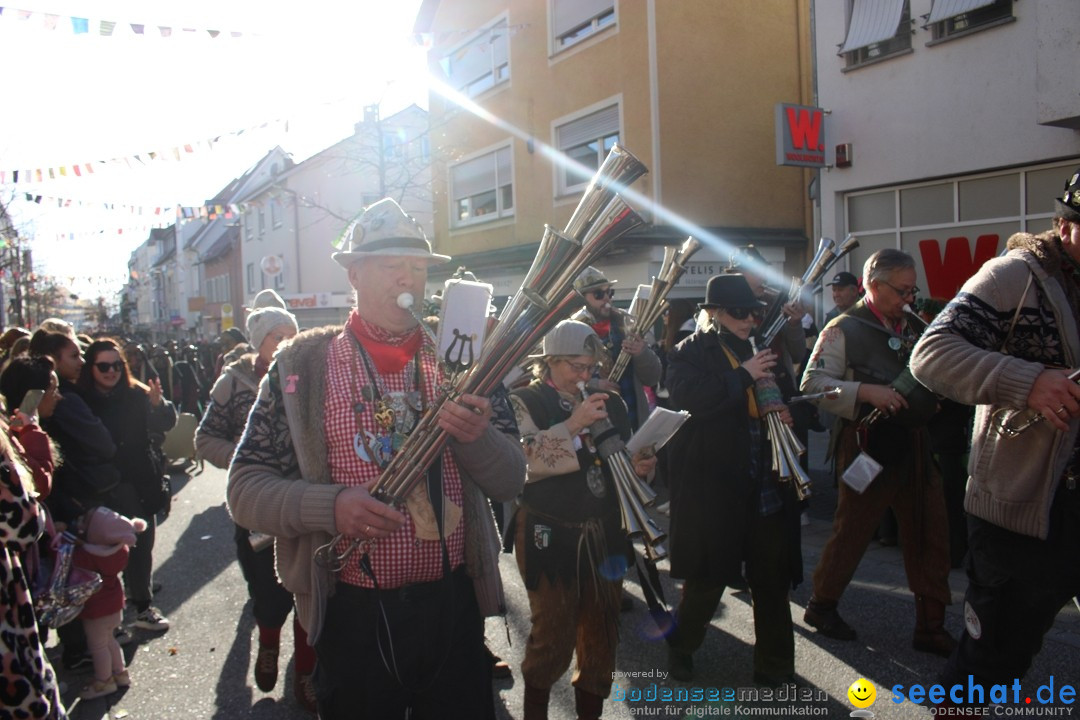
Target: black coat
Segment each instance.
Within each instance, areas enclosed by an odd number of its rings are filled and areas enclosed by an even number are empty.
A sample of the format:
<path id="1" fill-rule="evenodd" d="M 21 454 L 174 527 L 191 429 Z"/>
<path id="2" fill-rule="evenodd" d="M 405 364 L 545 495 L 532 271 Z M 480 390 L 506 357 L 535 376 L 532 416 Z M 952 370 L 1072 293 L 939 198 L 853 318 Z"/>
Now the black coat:
<path id="1" fill-rule="evenodd" d="M 108 396 L 94 390 L 86 393 L 86 403 L 108 430 L 116 445 L 116 453 L 112 461 L 121 474 L 121 486 L 129 486 L 137 490 L 142 507 L 136 508 L 126 504 L 123 510 L 110 504 L 113 509 L 124 514 L 148 517 L 157 511 L 147 507 L 143 501 L 160 488 L 163 467 L 151 440 L 151 433 L 163 434 L 175 425 L 177 415 L 174 405 L 164 398 L 156 408 L 151 406 L 147 392 L 138 387 L 117 386 Z"/>
<path id="2" fill-rule="evenodd" d="M 69 381 L 61 379 L 58 388 L 62 397 L 51 417 L 42 420 L 42 427 L 59 446 L 63 461 L 54 471 L 53 488 L 47 503 L 56 520 L 69 523 L 89 509 L 106 502 L 107 493 L 119 480 L 119 474 L 112 462 L 116 449 L 112 436 L 87 405 L 77 387 Z"/>
<path id="3" fill-rule="evenodd" d="M 668 444 L 671 498 L 669 545 L 672 578 L 694 578 L 728 586 L 742 578 L 741 564 L 746 557 L 746 543 L 758 514 L 761 478 L 751 476 L 751 422 L 761 422 L 750 418 L 747 391 L 754 383 L 748 371 L 729 362 L 716 333 L 699 330 L 675 347 L 669 359 L 667 382 L 672 408 L 690 411 L 691 417 Z M 793 585 L 802 581 L 798 503 L 790 484 L 781 484 L 791 564 L 789 569 Z M 763 429 L 758 466 L 766 473 L 770 459 Z"/>

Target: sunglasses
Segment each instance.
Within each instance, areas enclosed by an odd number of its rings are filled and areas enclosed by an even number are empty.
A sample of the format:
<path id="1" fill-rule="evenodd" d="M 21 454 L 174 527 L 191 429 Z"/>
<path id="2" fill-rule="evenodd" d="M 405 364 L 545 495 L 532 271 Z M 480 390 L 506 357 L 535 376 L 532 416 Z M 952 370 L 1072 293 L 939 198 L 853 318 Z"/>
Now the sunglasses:
<path id="1" fill-rule="evenodd" d="M 600 300 L 609 299 L 613 298 L 615 293 L 614 289 L 610 289 L 606 290 L 596 290 L 592 291 L 592 295 L 596 300 Z"/>
<path id="2" fill-rule="evenodd" d="M 119 360 L 111 363 L 105 362 L 98 362 L 94 363 L 94 367 L 100 372 L 104 374 L 110 371 L 114 371 L 119 372 L 123 370 L 124 366 L 124 362 Z"/>
<path id="3" fill-rule="evenodd" d="M 728 315 L 737 320 L 744 320 L 754 314 L 755 310 L 751 308 L 729 308 L 724 310 Z"/>

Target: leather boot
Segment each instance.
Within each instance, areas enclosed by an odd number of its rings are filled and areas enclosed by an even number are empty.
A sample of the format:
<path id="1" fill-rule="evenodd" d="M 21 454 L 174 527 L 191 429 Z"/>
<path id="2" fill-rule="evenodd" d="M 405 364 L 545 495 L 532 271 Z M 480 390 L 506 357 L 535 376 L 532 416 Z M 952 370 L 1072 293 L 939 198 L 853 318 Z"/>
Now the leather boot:
<path id="1" fill-rule="evenodd" d="M 837 611 L 837 602 L 820 600 L 812 596 L 806 608 L 804 615 L 804 622 L 818 630 L 821 634 L 834 639 L 847 641 L 856 640 L 856 632 L 843 619 Z"/>
<path id="2" fill-rule="evenodd" d="M 600 720 L 602 712 L 604 698 L 585 691 L 579 688 L 575 688 L 575 701 L 577 716 L 578 720 Z"/>
<path id="3" fill-rule="evenodd" d="M 532 687 L 526 684 L 525 686 L 523 708 L 524 712 L 524 716 L 523 720 L 547 720 L 548 716 L 548 707 L 550 695 L 550 688 L 546 689 L 540 689 Z"/>
<path id="4" fill-rule="evenodd" d="M 916 625 L 913 637 L 913 648 L 919 651 L 931 653 L 948 659 L 955 647 L 957 641 L 944 629 L 945 606 L 943 602 L 923 596 L 916 596 Z"/>

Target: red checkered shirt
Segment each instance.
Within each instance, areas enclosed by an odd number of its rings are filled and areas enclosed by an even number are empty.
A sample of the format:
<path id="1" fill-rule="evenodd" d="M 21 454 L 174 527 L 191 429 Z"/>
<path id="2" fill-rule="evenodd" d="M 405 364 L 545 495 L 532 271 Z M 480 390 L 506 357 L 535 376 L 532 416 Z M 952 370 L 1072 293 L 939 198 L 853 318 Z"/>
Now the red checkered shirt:
<path id="1" fill-rule="evenodd" d="M 356 395 L 366 385 L 376 385 L 367 373 L 354 340 L 348 336 L 347 327 L 330 342 L 327 361 L 325 430 L 331 479 L 337 484 L 358 486 L 380 476 L 382 471 L 375 463 L 365 461 L 355 453 L 353 441 L 358 429 L 354 405 L 362 399 Z M 375 577 L 382 588 L 395 588 L 403 585 L 440 579 L 443 575 L 442 552 L 439 541 L 417 540 L 413 522 L 406 507 L 401 507 L 406 523 L 387 538 L 379 540 L 369 553 Z M 420 360 L 425 409 L 434 402 L 437 382 L 442 380 L 430 341 L 426 340 L 418 356 Z M 445 499 L 462 507 L 462 491 L 460 474 L 450 450 L 445 449 L 442 460 L 442 478 Z M 413 383 L 414 369 L 411 363 L 397 374 L 380 376 L 378 387 L 383 392 L 404 392 Z M 340 580 L 353 585 L 372 588 L 372 581 L 359 567 L 359 555 L 353 553 L 338 576 Z M 464 560 L 463 519 L 446 539 L 451 568 L 457 568 Z M 359 419 L 364 429 L 376 434 L 378 429 L 374 417 L 374 402 L 365 402 L 365 408 Z M 340 553 L 345 550 L 349 542 L 342 540 L 335 549 Z"/>

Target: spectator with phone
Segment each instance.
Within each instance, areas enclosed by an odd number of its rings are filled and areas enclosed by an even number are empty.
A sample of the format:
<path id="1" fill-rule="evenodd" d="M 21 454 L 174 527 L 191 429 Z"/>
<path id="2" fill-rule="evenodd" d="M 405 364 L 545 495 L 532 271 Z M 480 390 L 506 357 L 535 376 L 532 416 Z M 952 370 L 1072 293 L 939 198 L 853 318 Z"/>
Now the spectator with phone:
<path id="1" fill-rule="evenodd" d="M 54 471 L 52 489 L 46 504 L 57 523 L 70 523 L 90 509 L 99 505 L 111 506 L 110 491 L 119 483 L 119 473 L 111 461 L 117 449 L 112 437 L 99 418 L 94 415 L 82 397 L 75 384 L 84 363 L 81 351 L 72 334 L 38 329 L 30 339 L 30 357 L 47 357 L 53 362 L 58 379 L 59 401 L 50 416 L 39 415 L 42 428 L 58 446 L 64 462 Z M 72 670 L 91 663 L 81 622 L 77 620 L 60 627 L 57 632 L 62 644 L 62 663 L 65 668 Z"/>
<path id="2" fill-rule="evenodd" d="M 0 390 L 5 400 L 5 409 L 9 418 L 9 429 L 17 448 L 33 472 L 34 487 L 41 501 L 51 494 L 53 471 L 55 467 L 55 453 L 48 436 L 39 423 L 39 418 L 51 417 L 60 399 L 58 380 L 52 360 L 47 357 L 23 357 L 14 358 L 0 376 Z"/>

